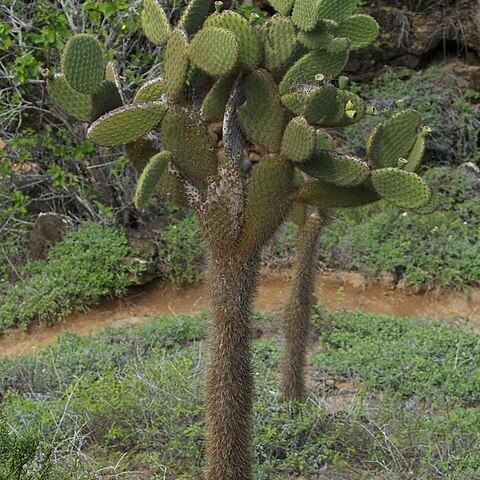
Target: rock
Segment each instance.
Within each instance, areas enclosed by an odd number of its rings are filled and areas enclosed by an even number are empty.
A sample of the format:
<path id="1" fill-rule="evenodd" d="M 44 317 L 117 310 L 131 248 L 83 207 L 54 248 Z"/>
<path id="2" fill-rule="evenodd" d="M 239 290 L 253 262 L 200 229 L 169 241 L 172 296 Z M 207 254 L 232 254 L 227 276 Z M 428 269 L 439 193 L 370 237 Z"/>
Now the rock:
<path id="1" fill-rule="evenodd" d="M 31 257 L 35 259 L 42 259 L 46 258 L 49 248 L 53 245 L 63 240 L 66 231 L 71 224 L 70 219 L 66 216 L 51 212 L 47 213 L 41 213 L 38 215 L 33 227 L 29 234 L 29 249 Z"/>
<path id="2" fill-rule="evenodd" d="M 459 166 L 458 169 L 460 171 L 464 174 L 465 178 L 472 181 L 476 181 L 480 180 L 480 168 L 475 164 L 471 162 L 466 162 Z"/>

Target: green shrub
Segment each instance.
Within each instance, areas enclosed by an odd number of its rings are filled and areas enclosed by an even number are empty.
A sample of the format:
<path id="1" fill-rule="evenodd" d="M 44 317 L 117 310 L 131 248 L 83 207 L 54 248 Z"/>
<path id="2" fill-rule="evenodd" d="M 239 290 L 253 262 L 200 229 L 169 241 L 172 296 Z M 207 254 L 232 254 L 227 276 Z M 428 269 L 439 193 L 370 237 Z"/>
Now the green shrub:
<path id="1" fill-rule="evenodd" d="M 15 326 L 25 328 L 34 321 L 40 321 L 49 324 L 60 320 L 76 309 L 80 309 L 96 303 L 105 296 L 118 296 L 124 294 L 128 286 L 132 284 L 134 276 L 145 268 L 130 258 L 133 254 L 124 235 L 119 229 L 105 228 L 93 223 L 87 223 L 79 231 L 66 234 L 64 241 L 52 247 L 46 260 L 30 262 L 25 268 L 21 279 L 6 292 L 1 300 L 0 313 L 0 332 L 6 328 Z"/>
<path id="2" fill-rule="evenodd" d="M 205 255 L 205 248 L 198 228 L 198 224 L 194 216 L 190 215 L 185 218 L 172 224 L 166 228 L 160 231 L 158 240 L 159 244 L 159 256 L 162 267 L 162 274 L 169 281 L 178 286 L 198 281 L 201 277 L 201 268 Z"/>
<path id="3" fill-rule="evenodd" d="M 322 338 L 327 350 L 315 358 L 315 364 L 323 374 L 351 378 L 359 380 L 369 387 L 395 392 L 406 398 L 412 397 L 442 402 L 446 400 L 453 405 L 476 405 L 480 399 L 480 337 L 462 328 L 450 328 L 438 322 L 427 321 L 421 322 L 416 320 L 359 313 L 340 313 L 330 317 L 330 322 L 322 328 L 325 333 Z"/>

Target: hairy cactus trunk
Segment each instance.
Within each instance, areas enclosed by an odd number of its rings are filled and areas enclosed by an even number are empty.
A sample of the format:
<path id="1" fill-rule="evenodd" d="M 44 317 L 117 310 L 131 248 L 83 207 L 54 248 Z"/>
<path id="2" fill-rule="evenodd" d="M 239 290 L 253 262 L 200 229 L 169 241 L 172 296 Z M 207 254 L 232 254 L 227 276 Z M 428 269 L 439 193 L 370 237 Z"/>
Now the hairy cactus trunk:
<path id="1" fill-rule="evenodd" d="M 286 400 L 302 400 L 305 395 L 305 373 L 307 346 L 310 329 L 310 320 L 311 312 L 314 302 L 315 270 L 317 250 L 316 246 L 322 225 L 322 220 L 318 214 L 313 214 L 306 221 L 299 231 L 297 237 L 297 248 L 294 277 L 289 299 L 287 304 L 284 318 L 285 346 L 283 361 L 281 384 L 282 397 Z"/>
<path id="2" fill-rule="evenodd" d="M 206 467 L 205 476 L 206 480 L 248 480 L 252 479 L 250 445 L 253 387 L 250 344 L 251 340 L 251 312 L 257 285 L 259 260 L 257 255 L 240 258 L 223 254 L 210 258 L 209 280 L 211 299 L 212 318 L 210 328 L 210 354 L 206 382 Z"/>

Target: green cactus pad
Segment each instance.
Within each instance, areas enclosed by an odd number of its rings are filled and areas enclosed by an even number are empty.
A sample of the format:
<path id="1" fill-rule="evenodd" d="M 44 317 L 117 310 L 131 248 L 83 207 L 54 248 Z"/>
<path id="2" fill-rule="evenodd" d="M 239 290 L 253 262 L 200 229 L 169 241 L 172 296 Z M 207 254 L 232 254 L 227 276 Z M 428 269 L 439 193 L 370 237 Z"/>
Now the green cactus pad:
<path id="1" fill-rule="evenodd" d="M 264 57 L 265 65 L 268 70 L 275 70 L 285 65 L 292 56 L 295 50 L 297 43 L 295 27 L 289 18 L 275 15 L 271 20 L 267 22 L 263 30 L 264 37 Z"/>
<path id="2" fill-rule="evenodd" d="M 227 10 L 221 13 L 215 13 L 208 18 L 205 23 L 205 29 L 216 28 L 227 30 L 233 34 L 239 43 L 239 49 L 238 67 L 244 70 L 250 70 L 256 68 L 259 64 L 261 56 L 261 44 L 254 29 L 242 15 L 230 10 Z M 221 42 L 215 46 L 220 49 L 224 55 L 223 51 L 225 47 Z"/>
<path id="3" fill-rule="evenodd" d="M 239 44 L 235 35 L 229 31 L 221 28 L 209 27 L 201 30 L 194 36 L 191 42 L 189 52 L 191 63 L 212 77 L 223 77 L 230 74 L 238 62 L 240 49 Z"/>
<path id="4" fill-rule="evenodd" d="M 264 70 L 257 70 L 249 75 L 246 80 L 245 86 L 246 102 L 238 108 L 238 117 L 243 128 L 248 138 L 252 141 L 272 151 L 278 151 L 280 147 L 285 126 L 286 120 L 280 97 L 278 95 L 276 86 L 270 74 Z"/>
<path id="5" fill-rule="evenodd" d="M 294 197 L 294 201 L 324 208 L 348 208 L 357 207 L 372 203 L 380 200 L 379 195 L 372 190 L 364 186 L 351 187 L 351 188 L 337 186 L 318 180 L 313 182 L 307 183 L 297 188 Z"/>
<path id="6" fill-rule="evenodd" d="M 307 32 L 303 31 L 298 31 L 298 40 L 302 45 L 310 50 L 321 49 L 326 49 L 332 42 L 333 38 L 326 23 L 324 22 L 319 22 L 316 27 L 312 30 Z"/>
<path id="7" fill-rule="evenodd" d="M 347 37 L 350 41 L 350 49 L 357 49 L 365 47 L 373 43 L 377 37 L 379 32 L 379 26 L 375 19 L 369 15 L 359 14 L 350 17 L 341 22 L 339 26 L 335 31 L 335 35 L 339 37 Z"/>
<path id="8" fill-rule="evenodd" d="M 418 135 L 418 131 L 421 121 L 421 117 L 418 113 L 411 110 L 404 110 L 393 115 L 375 128 L 372 132 L 367 143 L 367 151 L 371 168 L 376 169 L 390 167 L 397 167 L 399 159 L 408 157 L 416 141 Z"/>
<path id="9" fill-rule="evenodd" d="M 180 98 L 186 82 L 189 65 L 188 54 L 188 42 L 187 37 L 184 31 L 176 28 L 172 33 L 167 43 L 164 67 L 167 94 L 170 101 L 175 101 Z"/>
<path id="10" fill-rule="evenodd" d="M 160 152 L 158 142 L 150 135 L 138 139 L 125 145 L 124 148 L 130 162 L 137 171 L 139 173 L 141 173 L 147 164 L 150 158 Z"/>
<path id="11" fill-rule="evenodd" d="M 203 23 L 209 12 L 210 8 L 212 4 L 212 0 L 191 0 L 188 5 L 185 9 L 179 21 L 178 26 L 186 31 L 188 35 L 192 35 L 198 31 L 201 27 Z"/>
<path id="12" fill-rule="evenodd" d="M 428 204 L 431 195 L 431 191 L 429 187 L 423 179 L 414 173 L 405 171 L 397 168 L 383 168 L 372 172 L 372 184 L 375 190 L 382 198 L 395 205 L 402 208 L 413 209 L 417 209 L 423 207 Z"/>
<path id="13" fill-rule="evenodd" d="M 92 96 L 91 121 L 94 121 L 103 115 L 118 108 L 124 104 L 120 88 L 120 84 L 118 76 L 118 72 L 116 66 L 111 61 L 107 65 L 105 79 L 98 90 Z"/>
<path id="14" fill-rule="evenodd" d="M 304 115 L 309 123 L 321 126 L 331 123 L 335 123 L 342 118 L 344 111 L 343 106 L 337 98 L 338 90 L 332 85 L 326 85 L 312 90 L 305 99 L 305 106 Z"/>
<path id="15" fill-rule="evenodd" d="M 247 189 L 243 231 L 240 241 L 242 251 L 253 252 L 269 238 L 277 229 L 281 222 L 287 216 L 291 203 L 290 196 L 294 187 L 294 167 L 289 161 L 277 155 L 264 156 L 255 169 Z"/>
<path id="16" fill-rule="evenodd" d="M 303 116 L 305 111 L 305 106 L 306 94 L 303 92 L 293 92 L 288 94 L 281 97 L 282 102 L 285 107 L 296 116 Z"/>
<path id="17" fill-rule="evenodd" d="M 430 129 L 426 129 L 418 135 L 414 145 L 407 159 L 407 163 L 403 169 L 407 171 L 414 172 L 420 167 L 426 151 L 426 143 L 427 137 L 430 132 Z"/>
<path id="18" fill-rule="evenodd" d="M 166 111 L 166 105 L 162 102 L 153 102 L 123 106 L 104 115 L 94 122 L 90 127 L 88 131 L 88 138 L 99 145 L 108 146 L 112 146 L 123 145 L 138 139 L 152 130 L 156 125 L 160 123 Z"/>
<path id="19" fill-rule="evenodd" d="M 316 132 L 316 150 L 332 150 L 336 147 L 335 146 L 333 139 L 322 129 L 318 129 Z"/>
<path id="20" fill-rule="evenodd" d="M 167 151 L 162 151 L 151 158 L 146 166 L 143 170 L 138 180 L 135 195 L 135 206 L 138 208 L 145 208 L 148 204 L 152 195 L 156 190 L 157 186 L 160 181 L 162 175 L 167 168 L 168 164 L 172 157 L 171 153 Z"/>
<path id="21" fill-rule="evenodd" d="M 319 19 L 323 19 L 332 20 L 339 23 L 345 20 L 352 15 L 355 11 L 359 2 L 356 0 L 318 0 L 318 4 L 317 11 Z"/>
<path id="22" fill-rule="evenodd" d="M 162 123 L 161 134 L 162 141 L 166 149 L 172 153 L 173 157 L 173 162 L 183 175 L 190 181 L 197 186 L 202 188 L 205 187 L 207 177 L 211 177 L 217 173 L 217 162 L 214 148 L 215 146 L 213 140 L 207 132 L 202 123 L 200 118 L 188 111 L 178 108 L 172 108 L 167 113 Z"/>
<path id="23" fill-rule="evenodd" d="M 147 82 L 139 88 L 134 97 L 132 103 L 142 103 L 162 100 L 162 96 L 166 93 L 166 83 L 164 77 L 159 77 L 154 79 Z"/>
<path id="24" fill-rule="evenodd" d="M 320 150 L 315 153 L 314 158 L 310 161 L 300 165 L 301 170 L 318 179 L 342 187 L 351 187 L 359 185 L 365 182 L 371 174 L 367 164 L 360 159 L 353 156 L 340 154 L 333 151 L 325 150 Z"/>
<path id="25" fill-rule="evenodd" d="M 300 227 L 304 224 L 307 218 L 307 206 L 298 202 L 294 202 L 289 212 L 287 219 L 294 223 Z"/>
<path id="26" fill-rule="evenodd" d="M 325 118 L 324 127 L 345 127 L 356 123 L 363 119 L 366 113 L 366 104 L 358 95 L 346 90 L 337 90 L 337 101 L 339 105 L 339 112 L 340 116 L 335 118 L 334 121 L 329 121 Z M 348 103 L 352 105 L 349 111 L 347 109 Z"/>
<path id="27" fill-rule="evenodd" d="M 326 51 L 330 53 L 337 54 L 350 51 L 351 43 L 349 39 L 345 37 L 336 37 L 338 38 L 334 38 L 327 44 L 326 49 Z"/>
<path id="28" fill-rule="evenodd" d="M 171 31 L 171 26 L 163 8 L 157 0 L 144 0 L 143 7 L 140 17 L 143 30 L 149 41 L 156 45 L 160 46 L 165 44 Z"/>
<path id="29" fill-rule="evenodd" d="M 90 122 L 91 96 L 89 95 L 83 94 L 73 89 L 66 80 L 63 74 L 57 74 L 48 80 L 47 89 L 49 96 L 58 108 L 68 115 L 82 122 Z"/>
<path id="30" fill-rule="evenodd" d="M 413 210 L 416 213 L 422 215 L 428 215 L 434 213 L 440 207 L 441 201 L 440 195 L 439 195 L 437 191 L 433 190 L 432 189 L 429 202 L 424 206 Z"/>
<path id="31" fill-rule="evenodd" d="M 286 16 L 290 14 L 292 10 L 295 0 L 268 0 L 270 4 L 276 11 L 282 15 Z"/>
<path id="32" fill-rule="evenodd" d="M 105 63 L 101 46 L 95 38 L 89 35 L 83 34 L 73 36 L 66 44 L 62 58 L 62 71 L 66 79 L 70 86 L 79 92 L 86 94 L 91 94 L 98 90 L 105 76 Z"/>
<path id="33" fill-rule="evenodd" d="M 313 30 L 316 26 L 318 22 L 319 18 L 318 13 L 318 0 L 296 0 L 293 8 L 292 19 L 293 23 L 299 28 L 304 31 L 309 31 Z"/>
<path id="34" fill-rule="evenodd" d="M 280 95 L 286 95 L 293 86 L 301 84 L 314 85 L 317 83 L 315 77 L 319 74 L 323 74 L 326 78 L 330 78 L 338 76 L 345 66 L 348 56 L 348 52 L 343 52 L 338 54 L 334 54 L 321 50 L 317 50 L 309 53 L 304 56 L 293 65 L 286 73 L 279 86 Z"/>
<path id="35" fill-rule="evenodd" d="M 182 182 L 167 168 L 163 173 L 157 185 L 156 192 L 164 201 L 187 207 L 189 206 L 188 196 L 185 188 Z"/>
<path id="36" fill-rule="evenodd" d="M 282 152 L 286 157 L 295 162 L 303 162 L 311 158 L 315 148 L 316 133 L 304 117 L 296 117 L 290 121 L 285 130 L 282 143 Z"/>
<path id="37" fill-rule="evenodd" d="M 202 105 L 201 112 L 201 116 L 204 121 L 210 123 L 222 121 L 224 116 L 226 106 L 235 81 L 235 76 L 230 76 L 228 77 L 218 79 L 207 94 Z"/>

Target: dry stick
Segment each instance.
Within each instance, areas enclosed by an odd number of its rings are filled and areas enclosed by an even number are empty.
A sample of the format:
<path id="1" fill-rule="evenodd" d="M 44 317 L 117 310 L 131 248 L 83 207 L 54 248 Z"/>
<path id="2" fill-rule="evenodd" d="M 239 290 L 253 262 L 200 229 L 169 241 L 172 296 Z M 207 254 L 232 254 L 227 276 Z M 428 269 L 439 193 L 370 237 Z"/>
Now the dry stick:
<path id="1" fill-rule="evenodd" d="M 284 353 L 281 380 L 281 392 L 283 399 L 287 401 L 294 400 L 300 401 L 304 399 L 306 390 L 305 385 L 305 374 L 307 347 L 309 338 L 311 313 L 314 303 L 314 293 L 317 250 L 317 242 L 323 223 L 322 219 L 318 213 L 310 215 L 297 234 L 296 257 L 293 282 L 284 316 L 285 349 Z"/>

